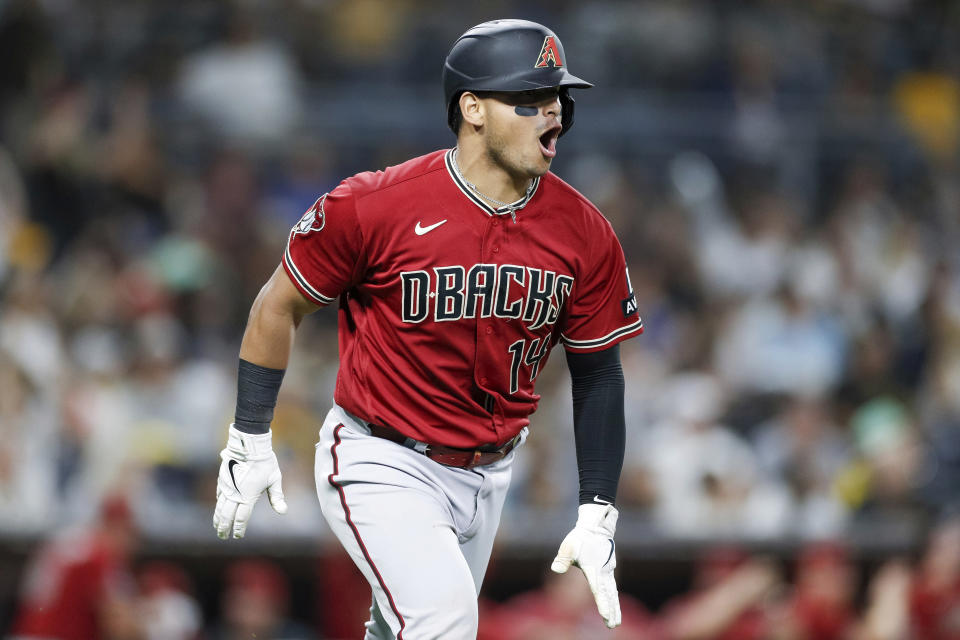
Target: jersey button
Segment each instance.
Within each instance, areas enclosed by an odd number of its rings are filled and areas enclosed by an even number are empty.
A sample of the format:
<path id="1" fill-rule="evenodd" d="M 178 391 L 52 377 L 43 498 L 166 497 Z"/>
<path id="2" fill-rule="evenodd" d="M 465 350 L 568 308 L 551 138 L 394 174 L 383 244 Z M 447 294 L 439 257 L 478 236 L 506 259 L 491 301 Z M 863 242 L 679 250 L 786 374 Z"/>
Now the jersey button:
<path id="1" fill-rule="evenodd" d="M 488 326 L 487 326 L 485 330 L 485 332 L 488 336 L 489 335 L 493 333 L 493 331 L 492 327 Z"/>
<path id="2" fill-rule="evenodd" d="M 500 252 L 500 248 L 496 246 L 491 250 L 495 253 L 495 254 Z"/>
<path id="3" fill-rule="evenodd" d="M 500 224 L 500 220 L 498 218 L 494 218 L 492 221 L 492 226 L 496 227 L 497 226 Z"/>

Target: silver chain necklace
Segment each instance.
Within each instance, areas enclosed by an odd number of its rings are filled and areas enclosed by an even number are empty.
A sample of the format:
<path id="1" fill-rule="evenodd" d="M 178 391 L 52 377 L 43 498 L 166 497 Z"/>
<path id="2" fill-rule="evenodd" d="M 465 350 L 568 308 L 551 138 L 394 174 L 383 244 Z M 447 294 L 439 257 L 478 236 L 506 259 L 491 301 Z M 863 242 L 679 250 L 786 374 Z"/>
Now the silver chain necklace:
<path id="1" fill-rule="evenodd" d="M 507 208 L 510 215 L 514 223 L 516 223 L 516 211 L 524 207 L 530 196 L 535 186 L 535 180 L 531 180 L 524 197 L 521 199 L 522 204 L 518 205 L 511 203 L 507 203 L 500 201 L 485 194 L 478 189 L 476 185 L 467 180 L 459 166 L 458 159 L 458 147 L 453 150 L 453 163 L 461 180 L 473 191 L 478 195 L 487 200 L 496 204 L 501 208 Z"/>

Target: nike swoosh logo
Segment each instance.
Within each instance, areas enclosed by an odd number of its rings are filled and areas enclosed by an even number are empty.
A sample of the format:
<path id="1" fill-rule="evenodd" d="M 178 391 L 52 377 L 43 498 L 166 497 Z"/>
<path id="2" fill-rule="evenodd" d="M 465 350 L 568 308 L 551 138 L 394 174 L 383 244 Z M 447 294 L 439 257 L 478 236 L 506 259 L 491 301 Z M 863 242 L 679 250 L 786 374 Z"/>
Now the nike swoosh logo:
<path id="1" fill-rule="evenodd" d="M 418 221 L 415 227 L 415 232 L 419 237 L 433 230 L 447 222 L 447 220 L 445 219 L 441 221 L 431 225 L 425 227 L 421 226 L 420 221 Z"/>
<path id="2" fill-rule="evenodd" d="M 615 548 L 615 544 L 613 540 L 609 539 L 610 545 L 611 543 L 611 548 L 607 559 L 603 566 L 606 566 L 610 561 L 610 560 L 613 556 Z"/>
<path id="3" fill-rule="evenodd" d="M 602 499 L 597 495 L 596 494 L 593 498 L 593 502 L 603 505 L 610 505 L 611 503 L 607 501 Z"/>
<path id="4" fill-rule="evenodd" d="M 238 464 L 237 460 L 230 460 L 228 464 L 228 469 L 235 488 L 239 494 L 240 491 L 237 485 L 234 474 L 234 467 Z"/>

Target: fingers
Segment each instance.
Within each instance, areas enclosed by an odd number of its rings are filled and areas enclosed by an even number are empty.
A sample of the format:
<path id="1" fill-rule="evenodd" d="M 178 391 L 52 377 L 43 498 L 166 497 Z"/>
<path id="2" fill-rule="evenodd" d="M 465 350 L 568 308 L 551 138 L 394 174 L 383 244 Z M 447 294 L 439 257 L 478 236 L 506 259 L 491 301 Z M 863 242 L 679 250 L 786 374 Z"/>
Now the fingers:
<path id="1" fill-rule="evenodd" d="M 569 558 L 564 558 L 557 556 L 553 561 L 551 565 L 551 570 L 556 573 L 561 574 L 566 573 L 573 561 Z"/>
<path id="2" fill-rule="evenodd" d="M 610 616 L 609 600 L 606 596 L 604 586 L 601 582 L 598 572 L 594 569 L 581 567 L 590 589 L 594 597 L 599 613 L 606 623 Z"/>
<path id="3" fill-rule="evenodd" d="M 607 575 L 601 577 L 601 589 L 606 605 L 607 615 L 602 615 L 607 627 L 612 629 L 621 624 L 621 611 L 617 589 L 614 577 L 612 571 Z"/>
<path id="4" fill-rule="evenodd" d="M 621 624 L 621 612 L 616 584 L 612 569 L 608 570 L 582 569 L 595 600 L 599 613 L 608 628 L 613 628 Z"/>
<path id="5" fill-rule="evenodd" d="M 268 487 L 267 492 L 269 501 L 272 507 L 277 513 L 283 515 L 289 510 L 283 493 L 280 476 L 276 481 Z"/>
<path id="6" fill-rule="evenodd" d="M 234 538 L 238 539 L 244 536 L 246 527 L 252 512 L 253 505 L 242 503 L 237 506 L 233 522 L 232 532 Z"/>
<path id="7" fill-rule="evenodd" d="M 613 628 L 621 624 L 621 614 L 614 572 L 616 566 L 615 549 L 612 540 L 608 539 L 597 538 L 592 540 L 589 548 L 583 549 L 581 555 L 575 563 L 581 568 L 594 598 L 599 613 L 608 628 Z"/>
<path id="8" fill-rule="evenodd" d="M 217 500 L 213 521 L 218 536 L 222 539 L 244 537 L 255 503 L 266 489 L 270 502 L 276 513 L 282 514 L 287 511 L 287 504 L 281 486 L 281 475 L 275 457 L 266 458 L 252 461 L 247 460 L 241 461 L 225 456 L 218 475 Z"/>
<path id="9" fill-rule="evenodd" d="M 551 565 L 551 570 L 559 574 L 565 573 L 570 567 L 574 560 L 571 547 L 565 541 L 561 545 L 556 556 Z"/>
<path id="10" fill-rule="evenodd" d="M 227 499 L 223 494 L 217 501 L 214 517 L 214 525 L 216 528 L 218 537 L 224 540 L 228 538 L 238 506 L 237 502 Z"/>
<path id="11" fill-rule="evenodd" d="M 589 530 L 581 529 L 580 522 L 564 539 L 550 569 L 557 573 L 564 573 L 573 565 L 579 566 L 586 579 L 597 606 L 599 612 L 607 627 L 613 628 L 621 624 L 621 613 L 614 573 L 616 565 L 615 544 L 612 537 L 616 513 L 614 509 L 613 521 L 608 530 L 609 537 L 597 534 Z M 588 509 L 581 506 L 581 519 Z"/>

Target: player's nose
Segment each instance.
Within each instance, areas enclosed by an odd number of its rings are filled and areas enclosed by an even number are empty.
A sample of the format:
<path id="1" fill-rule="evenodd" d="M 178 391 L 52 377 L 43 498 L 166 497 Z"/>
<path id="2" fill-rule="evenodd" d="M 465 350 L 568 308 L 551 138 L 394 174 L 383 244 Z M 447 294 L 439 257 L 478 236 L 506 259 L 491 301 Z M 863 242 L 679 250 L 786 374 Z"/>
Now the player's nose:
<path id="1" fill-rule="evenodd" d="M 551 116 L 559 117 L 562 110 L 562 106 L 560 102 L 559 96 L 546 103 L 542 108 L 544 115 Z"/>

